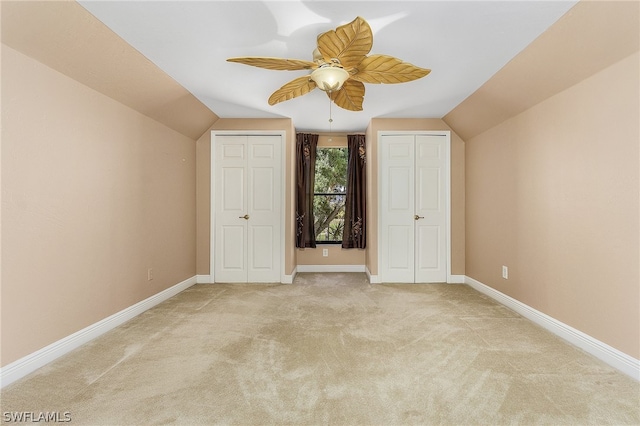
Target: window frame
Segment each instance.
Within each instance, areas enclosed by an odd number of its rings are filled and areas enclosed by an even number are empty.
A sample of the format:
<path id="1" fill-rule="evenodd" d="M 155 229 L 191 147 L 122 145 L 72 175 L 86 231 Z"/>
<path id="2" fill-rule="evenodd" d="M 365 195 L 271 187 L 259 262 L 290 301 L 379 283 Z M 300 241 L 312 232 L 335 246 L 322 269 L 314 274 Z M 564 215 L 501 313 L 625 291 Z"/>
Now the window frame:
<path id="1" fill-rule="evenodd" d="M 327 197 L 332 196 L 342 196 L 345 201 L 342 208 L 344 210 L 346 206 L 347 186 L 347 168 L 345 168 L 345 179 L 344 192 L 315 192 L 315 187 L 313 192 L 314 202 L 316 196 L 323 196 Z M 319 152 L 320 150 L 339 149 L 344 151 L 347 163 L 348 163 L 348 146 L 318 146 L 316 152 Z M 342 239 L 338 240 L 318 240 L 319 234 L 315 234 L 315 241 L 316 245 L 320 244 L 325 245 L 341 245 L 343 241 Z M 316 165 L 318 160 L 319 155 L 316 155 Z M 316 212 L 314 208 L 314 217 L 316 216 Z"/>

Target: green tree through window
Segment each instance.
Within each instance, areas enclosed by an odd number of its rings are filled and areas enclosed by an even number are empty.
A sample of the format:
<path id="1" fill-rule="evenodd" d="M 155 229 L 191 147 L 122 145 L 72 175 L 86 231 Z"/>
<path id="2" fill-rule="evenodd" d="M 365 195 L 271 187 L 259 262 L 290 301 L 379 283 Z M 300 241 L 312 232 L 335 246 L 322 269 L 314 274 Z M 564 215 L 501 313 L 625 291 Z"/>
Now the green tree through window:
<path id="1" fill-rule="evenodd" d="M 348 148 L 318 148 L 316 156 L 316 167 L 314 187 L 314 210 L 316 243 L 341 243 L 343 234 L 345 207 L 347 174 Z"/>

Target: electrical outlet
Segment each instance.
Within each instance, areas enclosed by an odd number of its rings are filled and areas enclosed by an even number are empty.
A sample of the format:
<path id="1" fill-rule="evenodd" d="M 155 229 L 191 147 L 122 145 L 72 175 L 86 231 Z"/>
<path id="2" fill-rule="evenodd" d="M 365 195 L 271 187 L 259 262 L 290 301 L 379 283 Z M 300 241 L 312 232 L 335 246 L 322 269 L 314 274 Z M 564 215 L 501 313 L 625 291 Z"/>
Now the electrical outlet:
<path id="1" fill-rule="evenodd" d="M 328 257 L 328 249 L 326 248 L 324 248 L 322 254 L 323 252 L 323 257 Z"/>
<path id="2" fill-rule="evenodd" d="M 508 279 L 508 267 L 503 265 L 502 268 L 502 278 L 504 279 Z"/>
<path id="3" fill-rule="evenodd" d="M 154 280 L 153 279 L 153 269 L 151 268 L 149 268 L 147 272 L 147 277 L 148 281 Z"/>

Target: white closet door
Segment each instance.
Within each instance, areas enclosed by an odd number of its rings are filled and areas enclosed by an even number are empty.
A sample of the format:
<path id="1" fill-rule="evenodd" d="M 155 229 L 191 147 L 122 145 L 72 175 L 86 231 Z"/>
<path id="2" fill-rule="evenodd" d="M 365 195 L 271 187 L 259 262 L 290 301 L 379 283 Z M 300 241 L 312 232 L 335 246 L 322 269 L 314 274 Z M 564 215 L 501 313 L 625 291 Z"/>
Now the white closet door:
<path id="1" fill-rule="evenodd" d="M 215 183 L 214 276 L 216 282 L 280 282 L 280 263 L 281 243 L 280 238 L 281 172 L 281 136 L 261 136 L 217 135 L 215 139 Z"/>
<path id="2" fill-rule="evenodd" d="M 380 192 L 381 202 L 382 234 L 380 237 L 383 266 L 381 264 L 384 282 L 414 282 L 415 257 L 414 236 L 414 203 L 415 163 L 414 159 L 415 141 L 413 135 L 391 135 L 385 136 L 381 148 Z"/>
<path id="3" fill-rule="evenodd" d="M 446 223 L 447 219 L 445 173 L 447 171 L 445 151 L 446 137 L 438 135 L 417 135 L 415 156 L 416 164 L 416 184 L 415 213 L 417 217 L 415 233 L 415 282 L 446 282 L 447 275 L 446 236 Z"/>
<path id="4" fill-rule="evenodd" d="M 280 282 L 280 249 L 281 197 L 281 136 L 262 136 L 249 138 L 248 150 L 249 160 L 247 193 L 249 218 L 246 222 L 248 227 L 247 272 L 247 282 Z"/>
<path id="5" fill-rule="evenodd" d="M 446 176 L 448 172 L 446 151 L 447 137 L 442 135 L 407 135 L 383 135 L 380 146 L 381 164 L 380 177 L 381 263 L 380 268 L 384 282 L 447 282 L 447 254 L 446 223 L 447 219 Z"/>
<path id="6" fill-rule="evenodd" d="M 217 136 L 215 140 L 215 184 L 215 248 L 214 252 L 215 270 L 215 280 L 219 282 L 247 282 L 247 221 L 242 217 L 248 213 L 247 204 L 247 140 L 246 136 Z"/>

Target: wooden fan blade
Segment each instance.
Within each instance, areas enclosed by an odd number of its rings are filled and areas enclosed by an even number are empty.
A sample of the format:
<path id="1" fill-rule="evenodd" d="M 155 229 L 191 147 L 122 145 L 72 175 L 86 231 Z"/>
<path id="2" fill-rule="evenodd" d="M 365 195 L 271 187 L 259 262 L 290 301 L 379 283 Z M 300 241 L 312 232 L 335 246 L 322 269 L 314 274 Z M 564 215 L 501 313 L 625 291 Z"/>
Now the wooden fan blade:
<path id="1" fill-rule="evenodd" d="M 336 105 L 344 109 L 352 111 L 362 111 L 363 109 L 362 105 L 364 99 L 365 89 L 364 84 L 358 81 L 347 80 L 339 91 L 335 92 L 327 93 Z"/>
<path id="2" fill-rule="evenodd" d="M 240 63 L 266 69 L 277 70 L 303 70 L 314 69 L 318 67 L 316 63 L 309 61 L 293 59 L 289 59 L 265 57 L 236 57 L 227 59 L 228 62 Z"/>
<path id="3" fill-rule="evenodd" d="M 385 55 L 371 55 L 363 60 L 357 68 L 357 72 L 349 77 L 351 79 L 366 83 L 382 84 L 391 84 L 409 82 L 423 77 L 429 74 L 431 70 L 418 67 L 393 57 Z"/>
<path id="4" fill-rule="evenodd" d="M 283 86 L 271 95 L 268 101 L 269 105 L 273 105 L 285 101 L 307 94 L 316 87 L 316 83 L 307 76 L 303 76 L 293 80 Z"/>
<path id="5" fill-rule="evenodd" d="M 366 56 L 370 52 L 373 42 L 373 36 L 372 31 L 368 23 L 362 17 L 357 17 L 355 20 L 348 24 L 336 28 L 336 30 L 332 30 L 319 35 L 317 41 L 319 51 L 323 57 L 325 62 L 330 63 L 333 58 L 339 59 L 341 64 L 346 68 L 357 66 Z"/>

